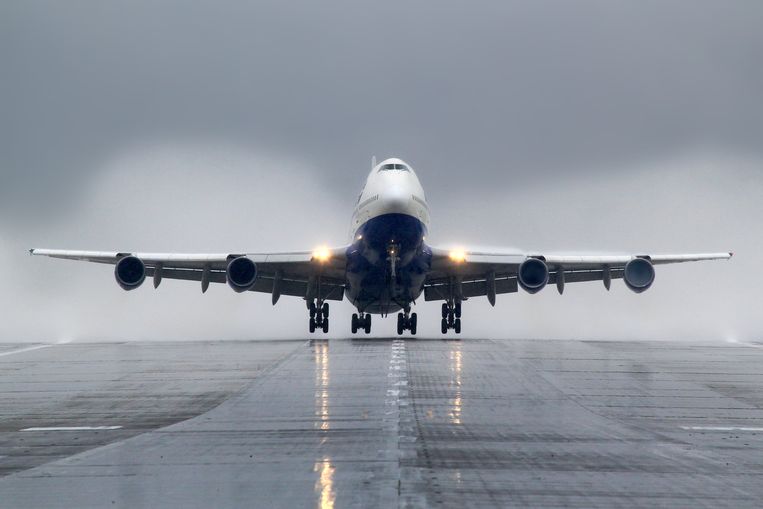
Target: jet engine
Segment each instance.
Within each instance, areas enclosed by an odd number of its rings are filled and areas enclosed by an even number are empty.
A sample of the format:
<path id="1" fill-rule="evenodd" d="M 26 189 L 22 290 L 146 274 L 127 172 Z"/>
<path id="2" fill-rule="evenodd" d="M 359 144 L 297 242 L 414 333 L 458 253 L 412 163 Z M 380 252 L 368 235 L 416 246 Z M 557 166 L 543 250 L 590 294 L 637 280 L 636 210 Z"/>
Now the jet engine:
<path id="1" fill-rule="evenodd" d="M 529 258 L 520 265 L 517 278 L 519 285 L 526 291 L 531 294 L 537 293 L 545 287 L 549 278 L 549 271 L 545 262 L 537 258 Z"/>
<path id="2" fill-rule="evenodd" d="M 232 259 L 228 264 L 226 271 L 226 278 L 229 286 L 235 291 L 239 293 L 249 290 L 254 286 L 256 280 L 257 272 L 255 263 L 250 259 L 245 256 L 241 256 Z"/>
<path id="3" fill-rule="evenodd" d="M 654 267 L 648 259 L 642 258 L 634 258 L 625 265 L 623 276 L 625 283 L 629 289 L 637 293 L 640 293 L 648 289 L 654 281 L 655 275 Z"/>
<path id="4" fill-rule="evenodd" d="M 116 263 L 115 270 L 115 277 L 117 282 L 121 288 L 128 291 L 139 287 L 144 282 L 146 273 L 144 263 L 138 258 L 134 256 L 125 256 Z"/>

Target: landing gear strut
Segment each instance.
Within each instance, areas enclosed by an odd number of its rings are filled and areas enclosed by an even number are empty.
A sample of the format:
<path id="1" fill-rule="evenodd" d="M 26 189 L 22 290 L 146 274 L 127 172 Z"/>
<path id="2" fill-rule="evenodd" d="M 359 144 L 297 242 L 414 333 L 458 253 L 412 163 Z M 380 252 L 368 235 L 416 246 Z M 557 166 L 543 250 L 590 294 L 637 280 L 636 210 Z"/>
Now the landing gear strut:
<path id="1" fill-rule="evenodd" d="M 364 330 L 366 334 L 369 334 L 371 330 L 371 315 L 369 314 L 360 313 L 360 315 L 353 313 L 352 317 L 351 326 L 352 333 L 355 334 L 360 329 Z"/>
<path id="2" fill-rule="evenodd" d="M 398 335 L 402 335 L 405 330 L 409 330 L 412 335 L 415 335 L 417 330 L 417 313 L 410 313 L 410 307 L 402 313 L 398 313 L 397 318 L 397 331 Z"/>
<path id="3" fill-rule="evenodd" d="M 457 335 L 461 333 L 461 316 L 462 312 L 461 307 L 461 302 L 455 302 L 451 300 L 442 304 L 442 309 L 441 332 L 445 335 L 449 329 L 453 329 Z"/>
<path id="4" fill-rule="evenodd" d="M 312 301 L 309 306 L 309 329 L 310 333 L 315 333 L 316 328 L 321 329 L 324 333 L 328 333 L 329 329 L 329 304 L 327 303 L 318 301 L 318 303 Z"/>

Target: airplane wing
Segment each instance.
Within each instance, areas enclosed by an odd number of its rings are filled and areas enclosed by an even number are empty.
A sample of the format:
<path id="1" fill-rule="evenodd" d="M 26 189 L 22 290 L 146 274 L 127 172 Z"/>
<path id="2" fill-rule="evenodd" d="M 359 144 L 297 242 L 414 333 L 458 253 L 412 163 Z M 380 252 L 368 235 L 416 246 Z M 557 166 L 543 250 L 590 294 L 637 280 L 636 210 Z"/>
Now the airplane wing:
<path id="1" fill-rule="evenodd" d="M 256 280 L 249 290 L 273 294 L 273 305 L 282 294 L 304 298 L 320 294 L 324 300 L 343 300 L 345 279 L 345 248 L 327 249 L 311 252 L 196 254 L 144 253 L 57 250 L 49 249 L 30 249 L 31 255 L 115 265 L 126 257 L 135 257 L 142 261 L 145 268 L 145 276 L 153 278 L 154 288 L 164 279 L 174 279 L 199 281 L 203 293 L 210 283 L 226 283 L 226 269 L 231 260 L 244 256 L 251 260 L 256 265 Z"/>
<path id="2" fill-rule="evenodd" d="M 426 301 L 447 300 L 453 299 L 460 300 L 470 297 L 486 296 L 493 306 L 496 294 L 516 292 L 521 286 L 531 293 L 538 291 L 548 284 L 555 284 L 561 294 L 566 283 L 589 281 L 602 281 L 608 290 L 612 279 L 626 279 L 626 284 L 634 291 L 641 292 L 650 286 L 654 278 L 653 265 L 709 260 L 730 259 L 734 254 L 729 252 L 698 254 L 652 255 L 531 255 L 520 253 L 495 253 L 432 248 L 432 270 L 426 279 L 424 291 Z"/>

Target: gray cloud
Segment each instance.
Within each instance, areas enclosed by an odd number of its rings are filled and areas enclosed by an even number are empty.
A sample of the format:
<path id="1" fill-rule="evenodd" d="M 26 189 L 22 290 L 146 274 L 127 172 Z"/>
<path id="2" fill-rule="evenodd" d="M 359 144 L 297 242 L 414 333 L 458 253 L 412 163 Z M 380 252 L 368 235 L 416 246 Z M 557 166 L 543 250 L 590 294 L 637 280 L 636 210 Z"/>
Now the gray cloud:
<path id="1" fill-rule="evenodd" d="M 762 5 L 758 2 L 497 2 L 474 5 L 439 2 L 360 5 L 354 2 L 93 3 L 73 2 L 5 2 L 0 5 L 0 111 L 0 234 L 7 310 L 0 337 L 32 339 L 69 328 L 85 335 L 203 335 L 222 330 L 214 320 L 240 309 L 227 333 L 250 335 L 253 309 L 262 314 L 262 334 L 301 332 L 302 303 L 280 304 L 273 314 L 264 299 L 227 295 L 190 296 L 181 281 L 138 304 L 132 294 L 100 298 L 108 269 L 18 258 L 32 244 L 72 248 L 202 250 L 308 247 L 319 241 L 344 241 L 346 220 L 372 155 L 400 155 L 418 168 L 435 212 L 433 238 L 454 242 L 521 246 L 530 249 L 619 250 L 761 250 L 752 231 L 759 229 L 763 130 Z M 739 329 L 749 336 L 760 324 L 745 310 L 753 296 L 749 273 L 757 273 L 742 254 L 732 265 L 664 268 L 665 288 L 697 288 L 676 304 L 676 294 L 602 296 L 597 285 L 558 301 L 551 295 L 506 297 L 514 322 L 497 330 L 518 334 L 589 334 L 593 322 L 600 334 L 619 334 L 617 309 L 658 304 L 677 318 L 628 329 L 652 336 L 691 323 L 735 325 L 732 311 L 711 323 L 712 310 L 737 305 Z M 703 304 L 709 277 L 716 291 L 734 274 L 734 289 Z M 564 319 L 572 328 L 527 319 L 533 308 Z M 152 315 L 152 323 L 130 323 L 123 307 Z M 608 305 L 607 325 L 591 319 L 588 309 Z M 166 316 L 193 308 L 187 327 Z M 474 320 L 472 327 L 483 334 L 493 329 Z M 700 308 L 706 323 L 689 318 Z"/>

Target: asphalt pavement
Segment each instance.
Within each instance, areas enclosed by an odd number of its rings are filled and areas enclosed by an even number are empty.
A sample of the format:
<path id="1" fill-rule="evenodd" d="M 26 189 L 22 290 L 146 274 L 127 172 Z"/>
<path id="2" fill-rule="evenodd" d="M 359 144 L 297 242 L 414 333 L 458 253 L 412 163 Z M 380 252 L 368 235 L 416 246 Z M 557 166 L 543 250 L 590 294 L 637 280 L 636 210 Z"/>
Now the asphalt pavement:
<path id="1" fill-rule="evenodd" d="M 331 340 L 0 345 L 0 507 L 325 507 L 761 507 L 763 498 L 763 347 L 753 344 L 670 342 L 637 342 L 373 338 Z"/>

